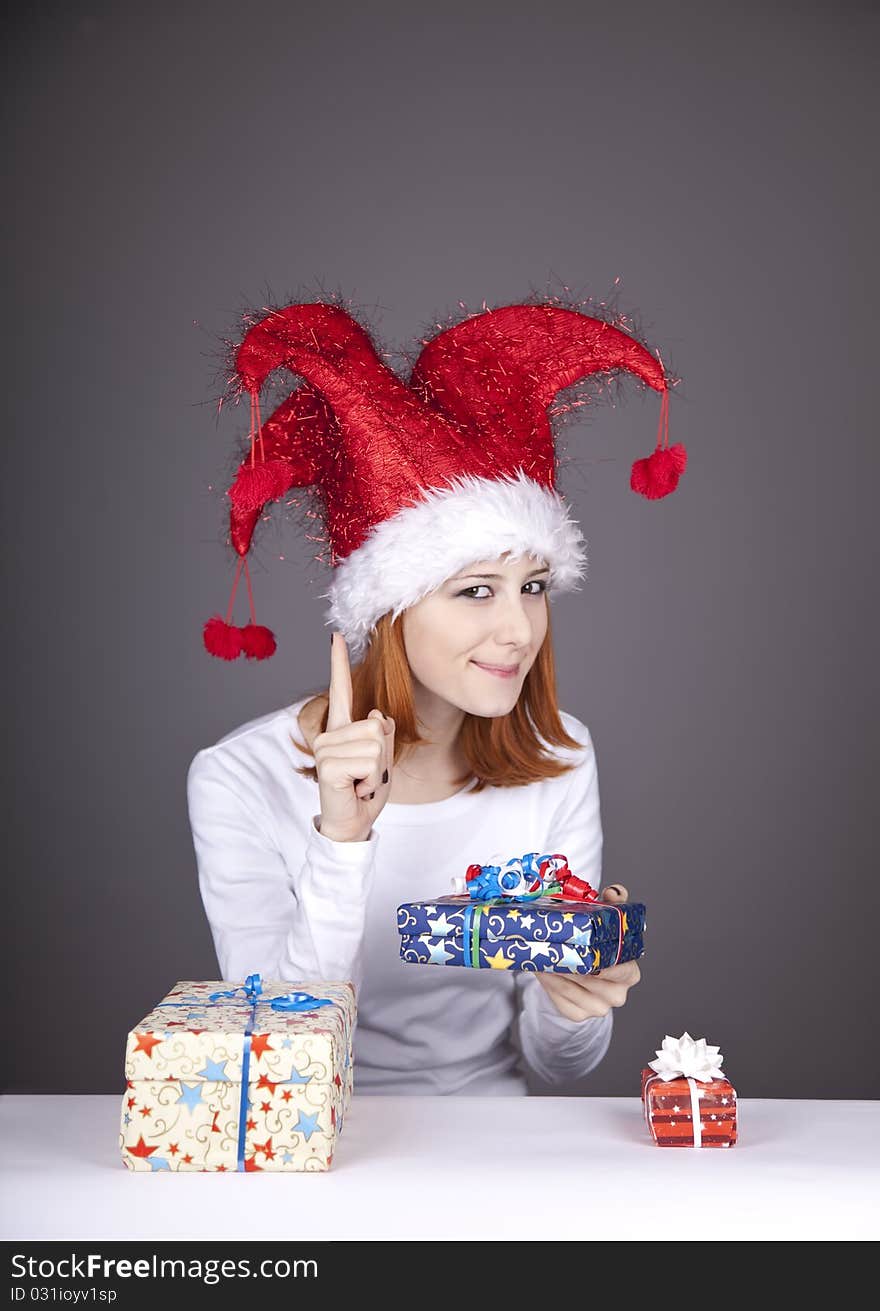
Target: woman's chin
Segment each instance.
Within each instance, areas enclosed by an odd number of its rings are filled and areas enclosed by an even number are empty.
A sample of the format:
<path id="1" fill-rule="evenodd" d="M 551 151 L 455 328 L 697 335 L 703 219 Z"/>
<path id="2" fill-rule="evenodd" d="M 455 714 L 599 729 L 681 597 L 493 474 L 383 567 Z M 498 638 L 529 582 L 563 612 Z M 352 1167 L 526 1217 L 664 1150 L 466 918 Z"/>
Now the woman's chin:
<path id="1" fill-rule="evenodd" d="M 472 692 L 458 704 L 471 715 L 487 718 L 501 717 L 509 714 L 518 701 L 521 680 L 517 679 L 508 686 L 502 686 L 496 689 L 488 689 L 476 695 Z"/>

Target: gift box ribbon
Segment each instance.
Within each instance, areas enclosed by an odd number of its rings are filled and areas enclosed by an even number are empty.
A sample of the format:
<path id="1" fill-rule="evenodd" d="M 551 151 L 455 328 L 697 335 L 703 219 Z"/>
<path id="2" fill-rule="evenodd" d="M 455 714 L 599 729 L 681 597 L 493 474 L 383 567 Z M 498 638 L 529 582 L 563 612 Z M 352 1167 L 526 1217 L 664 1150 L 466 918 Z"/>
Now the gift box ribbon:
<path id="1" fill-rule="evenodd" d="M 239 1125 L 237 1149 L 237 1170 L 243 1172 L 245 1168 L 244 1158 L 247 1118 L 251 1041 L 256 1022 L 257 1008 L 267 1006 L 277 1012 L 308 1012 L 333 1003 L 331 999 L 317 998 L 307 993 L 295 991 L 278 998 L 259 1000 L 262 989 L 261 975 L 257 973 L 248 976 L 241 987 L 209 994 L 207 1003 L 199 997 L 198 1005 L 215 1005 L 225 998 L 233 998 L 242 993 L 250 1005 L 250 1012 L 246 1022 L 243 1040 L 241 1090 L 239 1109 Z M 166 1008 L 193 1007 L 193 1002 L 161 1002 L 154 1009 Z"/>
<path id="2" fill-rule="evenodd" d="M 689 1076 L 678 1076 L 686 1078 L 689 1087 L 693 1132 L 693 1148 L 701 1148 L 702 1129 L 700 1104 L 696 1078 Z M 649 1090 L 654 1081 L 659 1080 L 664 1081 L 661 1074 L 655 1073 L 645 1082 L 645 1091 L 644 1102 L 646 1122 L 653 1135 L 651 1119 Z M 665 1082 L 672 1082 L 668 1078 Z"/>
<path id="3" fill-rule="evenodd" d="M 467 967 L 480 968 L 479 950 L 480 942 L 480 921 L 485 912 L 499 907 L 508 906 L 513 902 L 536 900 L 545 893 L 523 895 L 522 897 L 505 897 L 479 902 L 472 902 L 464 908 L 462 927 L 464 942 L 463 962 Z M 591 898 L 589 902 L 590 908 L 612 908 L 618 912 L 618 940 L 615 964 L 619 962 L 624 943 L 623 913 L 618 905 L 611 903 L 606 903 Z"/>

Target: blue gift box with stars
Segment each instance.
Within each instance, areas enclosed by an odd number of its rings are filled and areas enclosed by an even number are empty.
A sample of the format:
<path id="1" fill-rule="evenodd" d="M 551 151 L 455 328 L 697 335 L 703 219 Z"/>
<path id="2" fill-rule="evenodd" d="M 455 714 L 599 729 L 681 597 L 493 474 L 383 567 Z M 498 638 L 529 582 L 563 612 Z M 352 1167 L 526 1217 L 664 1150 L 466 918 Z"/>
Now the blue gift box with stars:
<path id="1" fill-rule="evenodd" d="M 544 897 L 529 900 L 501 899 L 480 902 L 465 894 L 442 896 L 430 902 L 405 903 L 397 908 L 401 960 L 409 964 L 432 964 L 487 969 L 593 974 L 621 962 L 637 959 L 644 951 L 643 936 L 646 925 L 646 907 L 639 902 L 612 903 Z"/>
<path id="2" fill-rule="evenodd" d="M 350 1103 L 353 1083 L 352 1041 L 356 1017 L 355 993 L 351 982 L 301 981 L 263 981 L 257 974 L 241 982 L 180 982 L 128 1033 L 125 1062 L 126 1088 L 122 1102 L 119 1142 L 122 1158 L 128 1169 L 153 1173 L 160 1171 L 324 1171 L 329 1169 Z"/>

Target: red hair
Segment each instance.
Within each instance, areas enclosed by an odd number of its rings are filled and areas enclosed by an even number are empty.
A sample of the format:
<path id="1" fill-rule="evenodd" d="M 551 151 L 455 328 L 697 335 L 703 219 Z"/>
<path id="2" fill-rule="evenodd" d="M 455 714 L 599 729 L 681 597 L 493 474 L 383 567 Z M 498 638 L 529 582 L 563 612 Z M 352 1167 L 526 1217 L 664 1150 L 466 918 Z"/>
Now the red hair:
<path id="1" fill-rule="evenodd" d="M 575 749 L 583 745 L 568 735 L 559 716 L 549 603 L 547 633 L 534 663 L 526 676 L 520 697 L 510 714 L 492 719 L 465 713 L 458 740 L 468 766 L 468 772 L 455 781 L 462 787 L 475 776 L 474 792 L 488 787 L 518 787 L 570 771 L 575 766 L 546 753 L 539 736 L 548 744 Z M 365 719 L 374 707 L 395 720 L 395 764 L 407 746 L 426 743 L 418 733 L 411 673 L 405 650 L 400 617 L 392 623 L 387 613 L 378 620 L 368 648 L 361 662 L 352 669 L 352 719 Z M 315 765 L 296 768 L 296 772 L 317 782 Z M 326 731 L 329 701 L 322 712 L 319 732 Z M 295 746 L 306 755 L 313 755 L 312 750 L 292 737 Z M 326 701 L 326 691 L 314 694 Z"/>

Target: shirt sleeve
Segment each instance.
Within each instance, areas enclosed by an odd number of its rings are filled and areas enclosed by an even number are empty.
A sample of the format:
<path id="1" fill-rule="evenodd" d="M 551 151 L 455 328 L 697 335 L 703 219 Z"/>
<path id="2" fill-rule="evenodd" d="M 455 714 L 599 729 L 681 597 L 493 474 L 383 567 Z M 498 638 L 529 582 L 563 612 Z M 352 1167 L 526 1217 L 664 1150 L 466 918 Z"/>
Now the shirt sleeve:
<path id="1" fill-rule="evenodd" d="M 329 839 L 315 828 L 316 815 L 310 818 L 305 839 L 297 850 L 281 850 L 259 796 L 259 781 L 237 776 L 213 750 L 200 751 L 190 766 L 187 782 L 188 805 L 201 894 L 223 980 L 240 980 L 257 971 L 266 979 L 352 981 L 359 995 L 363 974 L 363 943 L 366 904 L 380 836 L 374 829 L 366 841 L 343 843 Z"/>
<path id="2" fill-rule="evenodd" d="M 521 972 L 515 976 L 519 999 L 518 1032 L 519 1047 L 526 1064 L 544 1081 L 551 1084 L 567 1083 L 581 1078 L 597 1067 L 609 1048 L 613 1026 L 613 1011 L 601 1017 L 575 1021 L 560 1013 L 533 973 Z M 568 774 L 569 786 L 548 827 L 548 850 L 565 854 L 571 870 L 599 892 L 602 878 L 602 834 L 596 757 L 588 730 L 581 724 L 579 731 L 582 749 L 578 763 Z"/>

